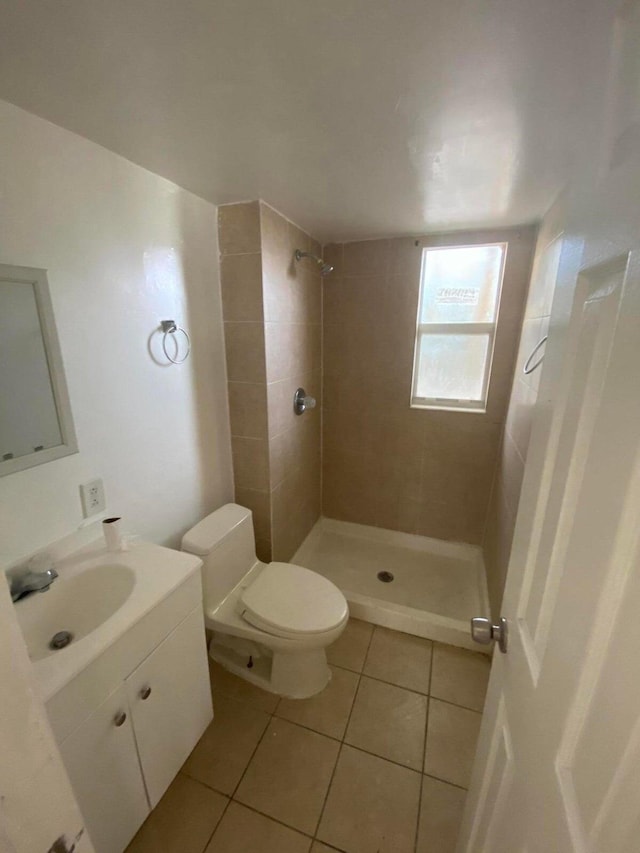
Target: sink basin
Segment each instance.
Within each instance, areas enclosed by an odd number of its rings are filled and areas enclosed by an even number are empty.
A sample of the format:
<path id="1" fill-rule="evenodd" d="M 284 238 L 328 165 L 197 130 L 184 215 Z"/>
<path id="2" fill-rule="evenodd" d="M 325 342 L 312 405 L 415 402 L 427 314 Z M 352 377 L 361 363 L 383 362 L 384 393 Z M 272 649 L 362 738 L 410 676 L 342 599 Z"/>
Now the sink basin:
<path id="1" fill-rule="evenodd" d="M 17 601 L 14 606 L 41 698 L 46 703 L 99 658 L 112 676 L 119 666 L 126 667 L 123 650 L 129 648 L 127 637 L 133 636 L 137 649 L 152 648 L 161 640 L 156 635 L 161 630 L 152 614 L 160 611 L 166 601 L 174 601 L 176 595 L 185 595 L 192 606 L 201 606 L 200 558 L 137 539 L 129 542 L 127 550 L 116 552 L 107 550 L 102 537 L 88 539 L 89 530 L 76 532 L 48 546 L 46 552 L 59 575 L 47 591 L 30 595 Z M 29 563 L 4 567 L 5 572 L 14 572 Z M 190 582 L 197 576 L 197 587 Z"/>
<path id="2" fill-rule="evenodd" d="M 50 655 L 63 655 L 69 647 L 98 628 L 117 612 L 128 600 L 135 586 L 135 573 L 130 567 L 116 563 L 104 563 L 83 570 L 69 577 L 61 575 L 46 592 L 33 594 L 18 603 L 16 610 L 30 658 L 35 662 Z M 57 649 L 50 646 L 53 636 L 61 632 L 71 633 L 71 641 L 62 648 Z"/>

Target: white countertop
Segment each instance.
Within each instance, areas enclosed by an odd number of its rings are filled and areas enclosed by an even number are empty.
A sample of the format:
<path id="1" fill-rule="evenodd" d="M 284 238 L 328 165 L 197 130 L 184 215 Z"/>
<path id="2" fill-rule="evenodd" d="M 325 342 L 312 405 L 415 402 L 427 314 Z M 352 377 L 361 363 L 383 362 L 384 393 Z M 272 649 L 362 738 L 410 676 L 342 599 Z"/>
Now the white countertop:
<path id="1" fill-rule="evenodd" d="M 34 675 L 41 696 L 45 702 L 63 687 L 115 642 L 131 627 L 202 567 L 201 560 L 195 556 L 138 540 L 128 544 L 128 551 L 108 552 L 101 538 L 55 562 L 59 577 L 45 594 L 33 594 L 15 604 L 18 619 L 26 632 L 55 601 L 58 610 L 68 581 L 85 571 L 103 565 L 107 567 L 123 566 L 131 570 L 134 576 L 133 588 L 124 603 L 100 625 L 65 648 L 33 661 Z M 73 630 L 73 625 L 60 624 L 58 630 Z"/>

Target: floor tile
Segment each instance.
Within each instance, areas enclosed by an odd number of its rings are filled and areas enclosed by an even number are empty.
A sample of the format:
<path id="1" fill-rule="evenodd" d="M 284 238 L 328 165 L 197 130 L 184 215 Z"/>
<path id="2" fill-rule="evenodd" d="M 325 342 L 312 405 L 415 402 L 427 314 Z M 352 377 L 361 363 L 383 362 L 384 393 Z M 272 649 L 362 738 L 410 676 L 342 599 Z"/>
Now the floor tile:
<path id="1" fill-rule="evenodd" d="M 336 848 L 330 847 L 318 841 L 314 841 L 311 849 L 310 853 L 336 853 Z"/>
<path id="2" fill-rule="evenodd" d="M 422 767 L 427 709 L 427 697 L 384 682 L 362 677 L 344 742 L 421 771 Z"/>
<path id="3" fill-rule="evenodd" d="M 226 797 L 179 773 L 160 802 L 143 825 L 127 849 L 128 853 L 202 853 L 220 818 L 228 801 Z"/>
<path id="4" fill-rule="evenodd" d="M 429 710 L 424 772 L 430 775 L 463 787 L 468 787 L 482 714 L 431 698 L 429 704 Z"/>
<path id="5" fill-rule="evenodd" d="M 413 853 L 420 792 L 420 774 L 345 745 L 342 749 L 317 835 L 319 839 L 351 853 Z"/>
<path id="6" fill-rule="evenodd" d="M 377 626 L 374 632 L 364 668 L 364 674 L 384 680 L 415 691 L 427 694 L 429 689 L 432 643 L 428 640 Z"/>
<path id="7" fill-rule="evenodd" d="M 327 648 L 327 658 L 329 663 L 361 673 L 363 667 L 374 626 L 369 623 L 354 619 L 350 619 L 345 629 L 339 639 Z"/>
<path id="8" fill-rule="evenodd" d="M 417 848 L 416 853 L 455 853 L 456 844 L 462 817 L 466 795 L 465 791 L 443 782 L 424 776 L 423 781 Z"/>
<path id="9" fill-rule="evenodd" d="M 217 663 L 209 659 L 209 667 L 215 708 L 216 693 L 222 693 L 233 698 L 250 704 L 268 713 L 273 713 L 279 700 L 278 696 L 262 689 L 229 672 Z"/>
<path id="10" fill-rule="evenodd" d="M 478 711 L 483 710 L 492 659 L 489 656 L 448 645 L 436 643 L 434 649 L 431 691 L 432 696 Z"/>
<path id="11" fill-rule="evenodd" d="M 248 853 L 252 851 L 263 853 L 309 853 L 310 839 L 294 830 L 284 826 L 237 803 L 232 801 L 204 853 Z"/>
<path id="12" fill-rule="evenodd" d="M 305 700 L 282 699 L 276 709 L 277 716 L 310 728 L 323 734 L 339 739 L 343 737 L 357 688 L 359 677 L 356 673 L 333 666 L 331 680 L 322 692 L 315 696 Z"/>
<path id="13" fill-rule="evenodd" d="M 340 745 L 336 741 L 283 720 L 273 718 L 248 768 L 235 796 L 237 800 L 246 804 L 297 829 L 312 834 L 315 830 L 338 754 Z"/>
<path id="14" fill-rule="evenodd" d="M 270 719 L 270 715 L 249 705 L 230 698 L 222 693 L 216 695 L 213 720 L 184 765 L 183 770 L 186 774 L 226 794 L 231 795 L 239 782 Z"/>

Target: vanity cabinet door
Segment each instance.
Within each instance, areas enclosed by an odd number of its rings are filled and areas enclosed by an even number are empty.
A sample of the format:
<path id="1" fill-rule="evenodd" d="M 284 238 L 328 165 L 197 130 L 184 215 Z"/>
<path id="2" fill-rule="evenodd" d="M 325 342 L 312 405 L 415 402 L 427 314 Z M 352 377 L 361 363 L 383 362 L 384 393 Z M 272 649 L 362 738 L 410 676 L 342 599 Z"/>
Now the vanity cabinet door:
<path id="1" fill-rule="evenodd" d="M 126 680 L 126 687 L 140 759 L 150 804 L 154 808 L 205 730 L 213 717 L 202 608 L 198 607 L 188 616 Z"/>
<path id="2" fill-rule="evenodd" d="M 96 853 L 121 853 L 150 812 L 134 738 L 132 722 L 127 703 L 125 687 L 121 685 L 71 734 L 60 744 L 60 752 Z"/>

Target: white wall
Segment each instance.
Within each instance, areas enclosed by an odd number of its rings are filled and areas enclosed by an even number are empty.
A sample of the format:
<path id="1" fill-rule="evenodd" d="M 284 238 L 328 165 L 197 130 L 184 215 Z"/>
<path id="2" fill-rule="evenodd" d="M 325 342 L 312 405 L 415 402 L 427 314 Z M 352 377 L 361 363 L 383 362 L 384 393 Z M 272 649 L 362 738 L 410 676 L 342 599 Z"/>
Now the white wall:
<path id="1" fill-rule="evenodd" d="M 232 499 L 232 475 L 217 250 L 216 208 L 171 183 L 78 136 L 0 100 L 0 263 L 47 268 L 80 453 L 0 479 L 0 563 L 8 563 L 76 529 L 82 520 L 78 485 L 99 476 L 104 480 L 109 512 L 124 516 L 126 528 L 158 543 L 176 545 L 182 532 L 214 507 Z M 148 340 L 161 319 L 175 319 L 190 331 L 192 355 L 183 366 L 158 366 L 150 355 Z M 159 337 L 152 337 L 150 351 L 157 354 Z"/>

